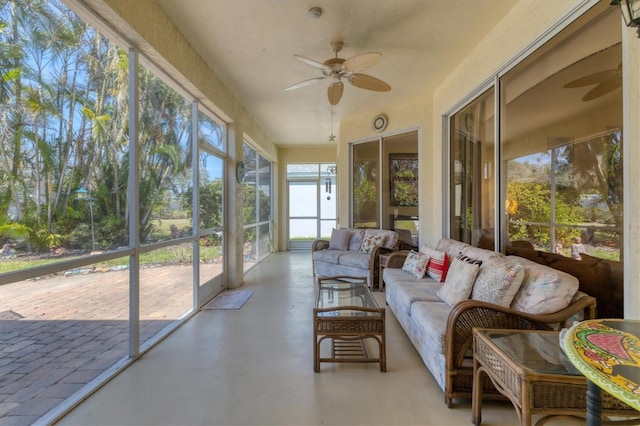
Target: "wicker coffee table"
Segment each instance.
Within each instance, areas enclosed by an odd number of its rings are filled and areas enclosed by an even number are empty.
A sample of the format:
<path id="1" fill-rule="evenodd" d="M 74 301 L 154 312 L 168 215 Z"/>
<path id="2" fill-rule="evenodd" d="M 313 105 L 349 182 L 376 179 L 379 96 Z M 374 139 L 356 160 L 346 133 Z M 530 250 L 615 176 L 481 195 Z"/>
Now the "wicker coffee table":
<path id="1" fill-rule="evenodd" d="M 558 331 L 474 329 L 474 370 L 472 412 L 472 422 L 476 425 L 481 424 L 482 381 L 484 373 L 491 379 L 497 389 L 512 402 L 521 420 L 521 425 L 531 425 L 531 415 L 536 414 L 545 414 L 536 424 L 541 425 L 554 416 L 564 415 L 584 418 L 586 414 L 586 403 L 587 385 L 585 377 L 573 367 L 560 348 Z M 612 397 L 603 401 L 603 414 L 622 416 L 634 416 L 634 410 Z"/>
<path id="2" fill-rule="evenodd" d="M 320 362 L 350 362 L 379 363 L 381 372 L 386 370 L 385 323 L 385 308 L 379 308 L 368 287 L 365 277 L 332 277 L 318 278 L 316 306 L 313 311 L 314 339 L 314 372 L 320 372 Z M 365 345 L 365 339 L 374 339 L 378 344 L 378 358 L 373 358 L 368 355 Z M 331 339 L 331 357 L 322 358 L 320 353 L 321 343 L 327 339 Z"/>

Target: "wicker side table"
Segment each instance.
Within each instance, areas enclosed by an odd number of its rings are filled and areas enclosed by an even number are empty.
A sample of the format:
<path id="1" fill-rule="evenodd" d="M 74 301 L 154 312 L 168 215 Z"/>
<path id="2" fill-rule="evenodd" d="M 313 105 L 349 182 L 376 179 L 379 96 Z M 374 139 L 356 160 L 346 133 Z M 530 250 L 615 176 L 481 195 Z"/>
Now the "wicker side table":
<path id="1" fill-rule="evenodd" d="M 553 416 L 573 416 L 582 418 L 586 416 L 586 402 L 587 386 L 585 377 L 576 370 L 566 358 L 560 348 L 558 331 L 521 330 L 502 330 L 474 329 L 474 367 L 472 409 L 472 422 L 476 425 L 481 424 L 482 380 L 485 373 L 500 392 L 511 401 L 519 415 L 522 425 L 530 426 L 532 414 L 541 414 L 545 415 L 535 424 L 540 425 Z M 603 401 L 603 414 L 622 416 L 636 416 L 636 412 L 612 397 Z"/>

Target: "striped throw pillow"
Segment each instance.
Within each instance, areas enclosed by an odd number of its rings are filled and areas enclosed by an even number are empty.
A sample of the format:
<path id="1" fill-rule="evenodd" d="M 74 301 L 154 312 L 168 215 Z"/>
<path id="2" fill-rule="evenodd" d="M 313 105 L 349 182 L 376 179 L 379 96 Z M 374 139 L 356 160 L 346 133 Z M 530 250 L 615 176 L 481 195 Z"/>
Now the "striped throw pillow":
<path id="1" fill-rule="evenodd" d="M 434 249 L 424 244 L 419 251 L 429 257 L 429 261 L 427 265 L 427 275 L 438 282 L 444 282 L 446 278 L 449 262 L 448 258 L 445 252 L 441 252 Z"/>

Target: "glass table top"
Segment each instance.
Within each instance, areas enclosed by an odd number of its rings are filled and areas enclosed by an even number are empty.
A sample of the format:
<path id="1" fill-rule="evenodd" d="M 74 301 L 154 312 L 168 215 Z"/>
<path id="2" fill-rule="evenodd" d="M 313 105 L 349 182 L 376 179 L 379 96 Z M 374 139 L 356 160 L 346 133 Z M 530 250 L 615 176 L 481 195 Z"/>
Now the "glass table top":
<path id="1" fill-rule="evenodd" d="M 539 331 L 522 331 L 497 330 L 484 332 L 488 338 L 506 354 L 519 364 L 528 369 L 539 373 L 573 375 L 580 376 L 581 374 L 570 362 L 560 347 L 559 336 L 559 332 Z"/>
<path id="2" fill-rule="evenodd" d="M 349 282 L 332 279 L 319 279 L 318 284 L 316 308 L 321 309 L 327 309 L 327 311 L 318 313 L 319 316 L 379 316 L 379 312 L 371 312 L 359 310 L 357 308 L 365 308 L 378 309 L 378 306 L 365 281 L 353 282 Z"/>

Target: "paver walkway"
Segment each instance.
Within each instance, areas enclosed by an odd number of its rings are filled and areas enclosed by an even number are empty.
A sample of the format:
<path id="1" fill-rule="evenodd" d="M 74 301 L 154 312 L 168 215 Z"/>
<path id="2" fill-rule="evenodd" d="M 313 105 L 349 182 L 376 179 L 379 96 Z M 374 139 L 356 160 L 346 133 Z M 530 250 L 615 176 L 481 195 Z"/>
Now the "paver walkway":
<path id="1" fill-rule="evenodd" d="M 32 423 L 115 363 L 128 355 L 129 328 L 129 270 L 80 274 L 56 275 L 0 286 L 0 425 L 26 425 Z M 191 309 L 193 301 L 191 264 L 140 269 L 140 343 L 144 342 Z M 206 265 L 206 276 L 214 276 L 222 270 L 220 265 Z"/>

